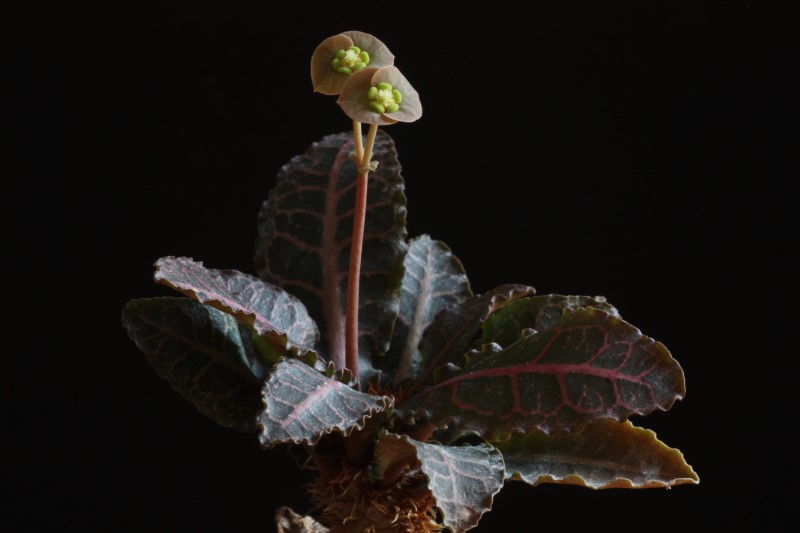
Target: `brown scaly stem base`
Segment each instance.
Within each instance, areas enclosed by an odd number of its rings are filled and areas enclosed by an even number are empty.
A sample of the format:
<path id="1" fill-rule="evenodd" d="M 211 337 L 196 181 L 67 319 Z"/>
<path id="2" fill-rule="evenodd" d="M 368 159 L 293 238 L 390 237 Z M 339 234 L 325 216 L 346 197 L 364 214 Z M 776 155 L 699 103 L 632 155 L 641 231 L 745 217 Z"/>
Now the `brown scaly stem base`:
<path id="1" fill-rule="evenodd" d="M 367 468 L 344 464 L 337 475 L 319 472 L 319 477 L 309 485 L 308 491 L 312 497 L 315 510 L 321 523 L 329 525 L 331 533 L 359 532 L 382 533 L 424 533 L 441 531 L 445 528 L 437 522 L 437 512 L 434 500 L 427 489 L 425 477 L 416 469 L 409 471 L 396 482 L 386 487 L 380 487 L 370 480 Z"/>
<path id="2" fill-rule="evenodd" d="M 375 431 L 365 428 L 346 437 L 330 436 L 308 450 L 309 459 L 305 466 L 315 472 L 316 479 L 306 487 L 312 502 L 312 515 L 332 533 L 364 532 L 375 533 L 424 533 L 441 531 L 445 528 L 438 521 L 439 516 L 435 501 L 427 487 L 427 479 L 420 470 L 418 461 L 401 461 L 386 470 L 386 479 L 376 480 L 371 475 L 371 464 L 373 460 Z"/>

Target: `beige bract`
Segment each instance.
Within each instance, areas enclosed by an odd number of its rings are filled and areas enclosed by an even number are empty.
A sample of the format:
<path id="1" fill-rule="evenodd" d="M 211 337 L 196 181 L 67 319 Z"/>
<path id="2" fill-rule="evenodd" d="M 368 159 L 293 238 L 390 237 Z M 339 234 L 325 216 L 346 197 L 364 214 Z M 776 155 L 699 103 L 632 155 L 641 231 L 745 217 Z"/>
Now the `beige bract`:
<path id="1" fill-rule="evenodd" d="M 422 116 L 422 108 L 418 93 L 397 68 L 393 66 L 378 67 L 364 67 L 350 76 L 342 89 L 337 102 L 351 119 L 367 124 L 388 125 L 398 122 L 414 122 Z"/>
<path id="2" fill-rule="evenodd" d="M 336 95 L 340 93 L 345 83 L 351 75 L 367 67 L 381 67 L 394 64 L 394 56 L 385 44 L 372 35 L 358 31 L 349 31 L 325 39 L 314 51 L 311 61 L 311 77 L 315 91 L 327 95 Z"/>

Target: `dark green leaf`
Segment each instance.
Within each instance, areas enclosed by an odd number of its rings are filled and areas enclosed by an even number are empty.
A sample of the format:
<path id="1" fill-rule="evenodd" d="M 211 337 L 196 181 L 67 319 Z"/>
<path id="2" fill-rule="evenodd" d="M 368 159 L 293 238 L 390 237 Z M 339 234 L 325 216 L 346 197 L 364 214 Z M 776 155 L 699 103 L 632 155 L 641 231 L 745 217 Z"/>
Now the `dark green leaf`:
<path id="1" fill-rule="evenodd" d="M 268 200 L 263 204 L 258 221 L 258 237 L 255 258 L 259 276 L 266 281 L 278 285 L 302 300 L 322 331 L 323 343 L 330 360 L 342 366 L 345 359 L 344 336 L 347 282 L 357 175 L 357 168 L 349 156 L 354 149 L 352 134 L 344 133 L 326 137 L 311 146 L 305 154 L 294 158 L 282 169 Z M 369 175 L 368 200 L 360 286 L 359 351 L 365 361 L 361 377 L 368 377 L 369 359 L 387 350 L 399 305 L 404 256 L 407 250 L 405 225 L 406 201 L 400 169 L 393 142 L 385 133 L 379 132 L 374 149 L 378 170 Z"/>
<path id="2" fill-rule="evenodd" d="M 535 332 L 542 333 L 551 327 L 562 318 L 567 311 L 582 307 L 589 307 L 603 310 L 612 315 L 619 316 L 617 310 L 605 301 L 603 297 L 544 295 L 515 301 L 489 316 L 483 324 L 482 344 L 494 342 L 501 346 L 507 346 L 518 340 L 525 335 L 529 335 Z"/>
<path id="3" fill-rule="evenodd" d="M 484 444 L 476 446 L 444 446 L 419 442 L 407 436 L 387 433 L 379 437 L 375 453 L 378 473 L 389 471 L 393 465 L 406 461 L 408 457 L 413 456 L 419 461 L 421 470 L 428 479 L 428 488 L 436 500 L 436 504 L 443 514 L 443 523 L 457 532 L 463 532 L 475 527 L 483 514 L 491 508 L 493 496 L 501 490 L 504 479 L 504 465 L 502 455 L 492 446 Z"/>
<path id="4" fill-rule="evenodd" d="M 264 386 L 262 396 L 266 407 L 258 414 L 259 436 L 262 446 L 269 447 L 282 443 L 315 444 L 323 435 L 336 431 L 346 435 L 355 429 L 361 429 L 368 418 L 391 407 L 394 400 L 390 397 L 367 394 L 357 391 L 335 379 L 331 379 L 296 359 L 286 359 L 276 365 Z"/>
<path id="5" fill-rule="evenodd" d="M 513 435 L 509 441 L 497 444 L 505 459 L 507 479 L 518 479 L 535 486 L 541 483 L 559 483 L 579 485 L 595 489 L 616 488 L 643 488 L 666 487 L 682 484 L 699 482 L 698 476 L 686 462 L 680 451 L 669 447 L 657 439 L 654 432 L 634 426 L 628 421 L 622 423 L 612 420 L 598 420 L 588 425 L 580 433 L 560 433 L 549 435 L 537 430 L 528 435 Z"/>
<path id="6" fill-rule="evenodd" d="M 617 317 L 597 309 L 583 308 L 569 313 L 543 333 L 523 338 L 505 349 L 487 353 L 465 370 L 421 392 L 401 406 L 407 420 L 422 414 L 438 428 L 452 420 L 456 428 L 477 430 L 488 441 L 505 440 L 510 432 L 577 430 L 594 419 L 607 418 L 622 420 L 633 414 L 645 414 L 657 409 L 666 410 L 685 394 L 683 372 L 664 345 L 642 335 L 640 331 Z"/>
<path id="7" fill-rule="evenodd" d="M 255 416 L 261 408 L 260 381 L 265 377 L 267 369 L 258 359 L 253 351 L 248 329 L 240 326 L 233 317 L 210 307 L 185 298 L 132 299 L 122 312 L 122 322 L 131 338 L 145 355 L 157 374 L 168 381 L 173 388 L 197 407 L 200 412 L 224 426 L 245 431 L 255 430 Z"/>
<path id="8" fill-rule="evenodd" d="M 485 294 L 473 296 L 462 303 L 449 306 L 438 313 L 424 334 L 420 344 L 421 363 L 420 372 L 412 377 L 418 378 L 415 387 L 433 382 L 433 371 L 440 367 L 450 364 L 460 366 L 463 362 L 465 352 L 469 349 L 483 322 L 489 315 L 516 300 L 534 294 L 535 290 L 528 286 L 508 284 L 498 287 Z"/>
<path id="9" fill-rule="evenodd" d="M 303 353 L 313 349 L 319 339 L 317 328 L 302 302 L 282 289 L 249 275 L 233 270 L 206 269 L 202 263 L 186 258 L 165 257 L 156 261 L 154 278 L 157 282 L 175 289 L 198 301 L 230 314 L 242 323 L 252 327 L 260 337 L 274 348 L 278 356 L 288 351 Z"/>
<path id="10" fill-rule="evenodd" d="M 453 304 L 460 304 L 472 295 L 467 277 L 461 263 L 444 243 L 432 240 L 429 236 L 423 235 L 411 241 L 404 263 L 405 273 L 403 280 L 401 302 L 390 350 L 385 356 L 377 361 L 382 368 L 392 373 L 396 370 L 395 383 L 399 383 L 414 374 L 418 375 L 420 362 L 419 343 L 425 330 L 441 310 Z"/>

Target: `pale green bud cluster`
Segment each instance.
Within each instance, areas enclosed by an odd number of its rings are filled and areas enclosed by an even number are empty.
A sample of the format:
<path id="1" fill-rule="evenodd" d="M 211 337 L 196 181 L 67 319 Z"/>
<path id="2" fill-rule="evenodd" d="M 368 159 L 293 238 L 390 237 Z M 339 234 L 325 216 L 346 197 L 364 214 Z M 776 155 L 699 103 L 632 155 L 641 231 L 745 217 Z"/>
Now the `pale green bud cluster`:
<path id="1" fill-rule="evenodd" d="M 355 46 L 351 46 L 346 50 L 339 50 L 332 61 L 332 69 L 340 73 L 348 75 L 364 68 L 369 64 L 370 58 L 368 53 Z"/>
<path id="2" fill-rule="evenodd" d="M 370 107 L 378 113 L 391 113 L 398 110 L 402 101 L 402 94 L 398 90 L 393 88 L 391 84 L 383 82 L 375 86 L 371 87 L 367 95 Z"/>

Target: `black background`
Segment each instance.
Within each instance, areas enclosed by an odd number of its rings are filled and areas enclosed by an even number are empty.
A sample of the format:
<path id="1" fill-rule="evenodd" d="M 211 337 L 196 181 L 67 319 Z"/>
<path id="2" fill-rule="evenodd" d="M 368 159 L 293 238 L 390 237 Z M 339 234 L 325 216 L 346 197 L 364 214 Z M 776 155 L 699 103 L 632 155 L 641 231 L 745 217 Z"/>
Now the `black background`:
<path id="1" fill-rule="evenodd" d="M 634 420 L 682 451 L 701 477 L 701 484 L 666 490 L 597 492 L 574 487 L 507 485 L 476 531 L 521 531 L 562 526 L 569 530 L 674 530 L 685 526 L 778 529 L 789 524 L 794 447 L 788 435 L 796 405 L 789 277 L 797 272 L 789 252 L 797 243 L 788 226 L 796 195 L 785 186 L 790 150 L 797 151 L 797 57 L 790 45 L 791 27 L 761 18 L 748 2 L 720 13 L 699 8 L 665 18 L 659 10 L 563 13 L 487 9 L 486 16 L 416 16 L 397 2 L 373 5 L 354 15 L 346 3 L 325 13 L 266 6 L 222 14 L 193 7 L 121 12 L 43 10 L 32 18 L 36 31 L 20 36 L 5 52 L 3 122 L 13 127 L 4 147 L 22 171 L 12 173 L 3 194 L 12 253 L 3 262 L 12 322 L 2 389 L 5 404 L 3 482 L 12 497 L 3 499 L 0 522 L 11 530 L 46 529 L 197 531 L 273 531 L 272 514 L 282 504 L 304 510 L 303 475 L 283 450 L 261 451 L 255 436 L 228 431 L 207 420 L 156 376 L 120 326 L 119 314 L 127 299 L 170 294 L 151 282 L 152 263 L 162 255 L 186 255 L 213 267 L 251 271 L 256 214 L 282 165 L 314 141 L 350 126 L 332 98 L 312 93 L 307 64 L 315 45 L 327 36 L 353 28 L 373 33 L 390 46 L 400 68 L 421 94 L 425 116 L 417 123 L 392 126 L 407 187 L 409 235 L 426 233 L 447 243 L 464 263 L 476 293 L 508 282 L 531 283 L 541 293 L 605 295 L 635 326 L 667 345 L 686 372 L 688 395 L 670 411 Z"/>

